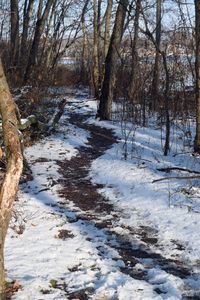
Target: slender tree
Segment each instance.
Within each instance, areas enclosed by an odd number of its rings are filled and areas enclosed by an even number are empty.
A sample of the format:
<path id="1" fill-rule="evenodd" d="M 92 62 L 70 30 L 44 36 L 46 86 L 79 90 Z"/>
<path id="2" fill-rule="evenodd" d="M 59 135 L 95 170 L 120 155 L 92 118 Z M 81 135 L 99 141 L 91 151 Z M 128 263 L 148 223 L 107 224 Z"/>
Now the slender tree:
<path id="1" fill-rule="evenodd" d="M 159 47 L 153 34 L 149 29 L 148 24 L 146 17 L 143 11 L 143 18 L 146 29 L 147 30 L 142 32 L 145 34 L 146 34 L 154 45 L 156 50 L 162 58 L 163 65 L 165 73 L 165 86 L 163 96 L 164 94 L 164 99 L 165 119 L 165 129 L 166 127 L 165 137 L 164 154 L 166 157 L 170 149 L 170 115 L 169 111 L 170 105 L 170 74 L 168 65 L 167 60 L 167 49 L 163 50 Z"/>
<path id="2" fill-rule="evenodd" d="M 141 0 L 137 0 L 136 3 L 135 13 L 134 26 L 134 36 L 132 42 L 132 61 L 131 72 L 131 76 L 129 90 L 129 98 L 132 99 L 132 98 L 135 93 L 136 86 L 135 86 L 138 70 L 138 51 L 137 53 L 138 42 L 139 34 L 138 36 L 139 30 L 139 19 L 141 7 Z"/>
<path id="3" fill-rule="evenodd" d="M 86 1 L 83 8 L 81 16 L 81 24 L 83 37 L 82 46 L 82 53 L 81 66 L 80 79 L 83 84 L 85 84 L 87 83 L 88 73 L 87 75 L 88 70 L 87 70 L 88 52 L 88 39 L 87 32 L 86 28 L 85 17 L 89 2 L 89 0 L 86 0 Z"/>
<path id="4" fill-rule="evenodd" d="M 11 61 L 13 66 L 15 66 L 18 64 L 19 46 L 19 5 L 18 0 L 11 0 L 10 2 L 11 20 L 11 37 L 10 35 L 11 43 Z"/>
<path id="5" fill-rule="evenodd" d="M 118 61 L 119 50 L 124 30 L 124 25 L 128 4 L 128 0 L 121 0 L 118 5 L 115 20 L 113 31 L 111 37 L 108 51 L 105 62 L 105 71 L 103 83 L 101 90 L 100 101 L 98 110 L 97 115 L 101 120 L 110 120 L 112 116 L 113 89 L 114 89 L 116 79 L 117 59 Z"/>
<path id="6" fill-rule="evenodd" d="M 196 20 L 195 29 L 196 49 L 196 134 L 195 138 L 194 147 L 195 152 L 196 152 L 200 153 L 200 1 L 196 0 L 195 1 L 195 18 L 196 16 L 195 22 Z"/>
<path id="7" fill-rule="evenodd" d="M 28 33 L 31 16 L 33 12 L 33 8 L 34 2 L 36 0 L 25 0 L 24 4 L 23 15 L 23 27 L 21 41 L 20 58 L 20 62 L 22 70 L 22 75 L 24 71 L 24 66 L 26 62 L 27 53 L 28 49 L 27 40 L 28 42 Z"/>
<path id="8" fill-rule="evenodd" d="M 157 102 L 158 102 L 159 84 L 160 75 L 159 74 L 160 58 L 161 56 L 159 51 L 161 42 L 161 8 L 162 0 L 156 0 L 156 46 L 157 44 L 155 59 L 153 74 L 153 76 L 151 92 L 152 103 L 150 108 L 152 108 L 155 110 Z"/>
<path id="9" fill-rule="evenodd" d="M 93 0 L 93 69 L 92 67 L 93 72 L 92 76 L 93 78 L 94 96 L 96 98 L 100 97 L 99 96 L 99 79 L 100 75 L 99 68 L 99 33 L 98 29 L 99 29 L 98 23 L 98 19 L 99 15 L 98 14 L 98 10 L 99 6 L 96 0 Z"/>
<path id="10" fill-rule="evenodd" d="M 112 10 L 113 0 L 108 0 L 107 2 L 107 6 L 105 16 L 105 24 L 104 41 L 104 59 L 106 58 L 108 51 L 110 39 L 110 30 L 111 18 Z"/>
<path id="11" fill-rule="evenodd" d="M 30 52 L 27 66 L 26 71 L 24 77 L 24 82 L 27 82 L 31 75 L 33 67 L 36 65 L 38 54 L 39 49 L 40 41 L 42 34 L 43 33 L 45 28 L 45 24 L 47 20 L 52 6 L 56 0 L 48 0 L 42 14 L 42 1 L 39 2 L 38 11 L 38 15 L 36 24 L 35 28 L 35 32 L 31 48 Z"/>

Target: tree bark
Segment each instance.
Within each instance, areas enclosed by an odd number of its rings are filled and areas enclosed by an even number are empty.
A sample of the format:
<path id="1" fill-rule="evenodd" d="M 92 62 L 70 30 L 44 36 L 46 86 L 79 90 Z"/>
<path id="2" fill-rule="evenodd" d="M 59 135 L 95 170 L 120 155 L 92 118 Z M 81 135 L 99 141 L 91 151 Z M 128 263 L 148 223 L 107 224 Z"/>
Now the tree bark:
<path id="1" fill-rule="evenodd" d="M 97 8 L 97 1 L 95 0 L 93 0 L 93 75 L 92 73 L 93 78 L 94 96 L 94 97 L 98 99 L 99 95 L 99 78 L 100 74 L 99 73 L 99 43 L 98 38 L 99 40 L 98 31 L 98 27 Z"/>
<path id="2" fill-rule="evenodd" d="M 19 180 L 22 172 L 23 164 L 23 157 L 22 157 L 20 141 L 18 134 L 18 127 L 17 129 L 18 122 L 15 111 L 15 106 L 11 96 L 7 82 L 4 73 L 1 60 L 0 62 L 0 113 L 2 118 L 3 138 L 5 146 L 6 158 L 6 172 L 5 177 L 0 190 L 0 300 L 4 300 L 6 296 L 5 295 L 5 285 L 4 262 L 3 250 L 4 248 L 4 243 L 10 219 L 11 215 L 12 208 L 18 188 Z"/>
<path id="3" fill-rule="evenodd" d="M 88 47 L 88 38 L 86 28 L 85 20 L 85 16 L 89 2 L 89 0 L 87 0 L 84 5 L 81 16 L 81 21 L 83 37 L 82 48 L 82 53 L 81 66 L 80 77 L 80 81 L 84 84 L 82 85 L 86 85 L 88 81 L 88 72 L 87 68 L 88 60 L 88 52 L 89 54 Z"/>
<path id="4" fill-rule="evenodd" d="M 13 66 L 16 66 L 18 62 L 19 48 L 19 13 L 18 0 L 12 0 L 10 1 L 11 17 L 11 56 L 11 61 Z"/>
<path id="5" fill-rule="evenodd" d="M 195 3 L 195 12 L 196 22 L 195 26 L 196 40 L 196 84 L 196 133 L 194 145 L 194 151 L 200 153 L 200 2 L 196 0 Z"/>
<path id="6" fill-rule="evenodd" d="M 141 6 L 141 0 L 137 0 L 136 5 L 135 13 L 134 28 L 134 37 L 132 43 L 132 62 L 131 73 L 131 77 L 129 89 L 129 98 L 132 99 L 134 94 L 135 94 L 137 74 L 138 72 L 138 55 L 137 51 L 138 41 L 139 23 L 139 19 Z"/>
<path id="7" fill-rule="evenodd" d="M 32 72 L 33 67 L 37 64 L 36 63 L 38 55 L 39 46 L 41 37 L 45 27 L 45 23 L 49 15 L 51 7 L 56 0 L 48 0 L 45 7 L 43 14 L 41 16 L 41 5 L 39 5 L 38 14 L 38 18 L 36 24 L 35 32 L 32 45 L 30 52 L 27 66 L 24 78 L 24 82 L 26 83 L 30 77 Z"/>
<path id="8" fill-rule="evenodd" d="M 107 56 L 105 62 L 105 71 L 103 83 L 101 91 L 99 108 L 98 109 L 97 116 L 102 120 L 110 120 L 112 117 L 112 109 L 113 91 L 115 84 L 116 76 L 116 72 L 118 56 L 120 45 L 122 39 L 127 7 L 128 5 L 128 0 L 122 0 L 118 5 L 114 26 L 110 42 Z"/>
<path id="9" fill-rule="evenodd" d="M 104 59 L 106 58 L 108 51 L 110 39 L 110 28 L 111 18 L 112 10 L 113 0 L 108 0 L 107 2 L 107 6 L 105 16 L 105 24 L 104 41 Z"/>
<path id="10" fill-rule="evenodd" d="M 22 71 L 24 69 L 23 67 L 25 64 L 27 58 L 27 54 L 28 48 L 27 46 L 28 32 L 30 20 L 33 10 L 33 5 L 35 0 L 26 0 L 24 4 L 23 21 L 23 28 L 21 42 L 20 58 L 20 62 L 22 67 Z"/>
<path id="11" fill-rule="evenodd" d="M 153 74 L 152 86 L 151 91 L 151 102 L 150 108 L 154 110 L 156 109 L 157 101 L 158 103 L 159 84 L 159 74 L 160 58 L 160 54 L 158 50 L 159 48 L 160 50 L 161 38 L 161 1 L 163 0 L 157 0 L 156 5 L 156 44 L 157 44 L 155 60 Z"/>

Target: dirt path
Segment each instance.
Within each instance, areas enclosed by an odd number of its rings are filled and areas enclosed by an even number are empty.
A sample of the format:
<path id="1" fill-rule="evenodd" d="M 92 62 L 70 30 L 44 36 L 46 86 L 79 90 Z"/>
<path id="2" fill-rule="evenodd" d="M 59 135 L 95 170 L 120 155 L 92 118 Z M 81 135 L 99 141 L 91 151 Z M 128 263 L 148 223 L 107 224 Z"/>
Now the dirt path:
<path id="1" fill-rule="evenodd" d="M 125 228 L 118 224 L 120 216 L 123 212 L 116 211 L 112 204 L 97 191 L 103 186 L 99 185 L 93 185 L 88 178 L 91 162 L 100 156 L 117 141 L 111 130 L 84 123 L 88 116 L 80 115 L 76 113 L 72 113 L 69 120 L 70 123 L 90 132 L 90 137 L 88 140 L 88 147 L 82 147 L 78 149 L 79 154 L 69 161 L 58 162 L 62 176 L 61 183 L 63 187 L 60 193 L 63 199 L 62 208 L 66 208 L 69 201 L 74 205 L 76 211 L 77 218 L 69 221 L 72 222 L 77 222 L 81 220 L 82 224 L 93 226 L 94 230 L 99 231 L 99 247 L 97 247 L 99 255 L 103 258 L 114 248 L 117 252 L 124 264 L 119 268 L 121 272 L 135 279 L 143 280 L 149 283 L 148 271 L 155 267 L 184 280 L 185 282 L 192 276 L 190 267 L 185 265 L 179 260 L 165 258 L 154 249 L 159 249 L 157 237 L 157 232 L 152 228 L 141 226 L 139 231 L 133 228 Z M 182 294 L 183 299 L 200 299 L 200 295 L 185 284 L 184 290 Z M 83 290 L 75 293 L 67 293 L 68 299 L 88 299 L 88 291 Z M 160 285 L 156 282 L 154 290 L 157 295 L 165 296 L 166 290 L 162 281 Z M 121 226 L 123 234 L 119 234 L 114 231 L 115 226 Z M 145 266 L 142 270 L 133 267 L 138 263 L 142 264 Z M 87 240 L 92 242 L 93 237 L 86 231 Z M 118 261 L 118 257 L 112 257 L 112 259 Z M 182 245 L 175 245 L 181 249 Z M 126 229 L 126 236 L 124 233 L 124 229 Z"/>

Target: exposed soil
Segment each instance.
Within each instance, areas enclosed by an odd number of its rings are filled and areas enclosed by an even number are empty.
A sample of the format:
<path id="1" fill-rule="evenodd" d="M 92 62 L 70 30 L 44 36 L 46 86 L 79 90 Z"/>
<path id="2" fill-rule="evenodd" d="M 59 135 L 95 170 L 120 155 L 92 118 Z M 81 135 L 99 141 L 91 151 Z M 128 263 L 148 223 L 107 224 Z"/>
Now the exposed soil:
<path id="1" fill-rule="evenodd" d="M 74 125 L 84 129 L 90 132 L 90 136 L 87 147 L 85 146 L 78 149 L 79 154 L 69 161 L 58 162 L 62 176 L 60 183 L 63 187 L 59 193 L 63 198 L 62 207 L 67 207 L 67 203 L 71 202 L 78 211 L 76 219 L 71 220 L 72 223 L 77 221 L 88 222 L 97 229 L 104 232 L 106 238 L 104 238 L 105 247 L 98 247 L 99 254 L 103 257 L 108 249 L 116 249 L 124 263 L 124 266 L 120 268 L 120 271 L 136 279 L 148 281 L 148 271 L 152 266 L 157 267 L 166 272 L 182 279 L 186 279 L 192 276 L 191 269 L 182 262 L 177 259 L 170 259 L 166 258 L 160 254 L 157 234 L 156 230 L 149 227 L 141 226 L 140 230 L 132 228 L 126 227 L 127 236 L 118 234 L 114 231 L 115 225 L 120 217 L 120 212 L 116 211 L 113 206 L 98 190 L 104 186 L 98 185 L 93 185 L 89 178 L 89 174 L 91 163 L 100 156 L 115 143 L 118 141 L 111 130 L 84 123 L 88 116 L 85 116 L 74 113 L 70 117 L 69 122 Z M 92 294 L 92 291 L 84 290 L 78 291 L 74 293 L 70 293 L 66 291 L 69 299 L 88 299 L 88 293 Z M 183 299 L 200 299 L 200 294 L 197 295 L 186 286 L 186 292 L 184 292 Z M 145 259 L 145 270 L 139 270 L 133 267 L 138 263 Z M 155 289 L 155 293 L 160 294 L 165 294 L 164 290 L 156 284 Z M 181 245 L 177 244 L 181 252 L 185 249 Z M 92 241 L 92 237 L 88 235 L 87 239 Z M 176 244 L 176 240 L 172 242 Z M 109 216 L 109 219 L 104 217 Z"/>

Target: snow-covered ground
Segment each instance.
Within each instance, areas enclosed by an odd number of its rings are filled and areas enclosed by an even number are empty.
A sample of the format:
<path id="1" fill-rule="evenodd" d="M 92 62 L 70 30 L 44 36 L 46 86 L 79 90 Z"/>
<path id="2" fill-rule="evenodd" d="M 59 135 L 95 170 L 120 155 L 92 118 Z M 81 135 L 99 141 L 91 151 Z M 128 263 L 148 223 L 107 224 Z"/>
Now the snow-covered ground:
<path id="1" fill-rule="evenodd" d="M 58 182 L 61 176 L 57 162 L 65 159 L 69 160 L 78 154 L 78 148 L 87 144 L 90 134 L 86 131 L 68 123 L 68 113 L 78 108 L 79 114 L 95 114 L 96 102 L 85 97 L 70 98 L 71 106 L 67 106 L 57 133 L 26 149 L 26 156 L 33 170 L 34 180 L 22 185 L 15 206 L 15 211 L 6 242 L 5 255 L 6 270 L 8 278 L 17 280 L 21 283 L 22 289 L 12 297 L 17 300 L 68 299 L 65 290 L 69 291 L 84 290 L 88 291 L 88 299 L 150 300 L 155 299 L 188 299 L 183 297 L 183 292 L 186 287 L 198 293 L 200 285 L 200 240 L 199 236 L 200 220 L 200 197 L 199 181 L 191 179 L 183 180 L 168 180 L 152 183 L 156 179 L 173 176 L 188 176 L 195 175 L 180 171 L 174 171 L 170 173 L 160 172 L 158 168 L 174 167 L 185 168 L 195 171 L 200 171 L 200 158 L 192 155 L 192 148 L 183 145 L 183 138 L 181 131 L 175 133 L 174 144 L 169 155 L 164 158 L 161 143 L 161 131 L 155 128 L 136 128 L 130 133 L 131 128 L 127 127 L 127 131 L 130 137 L 126 144 L 128 156 L 124 161 L 124 137 L 121 132 L 121 124 L 105 122 L 100 122 L 89 116 L 87 123 L 113 129 L 119 141 L 102 156 L 93 161 L 90 172 L 91 183 L 104 185 L 99 191 L 113 204 L 119 218 L 112 231 L 126 237 L 131 232 L 126 229 L 131 228 L 136 232 L 145 227 L 153 230 L 153 236 L 158 239 L 157 245 L 152 244 L 150 248 L 167 259 L 178 259 L 191 270 L 192 276 L 181 278 L 163 270 L 151 260 L 147 258 L 142 259 L 133 268 L 146 271 L 148 280 L 139 280 L 119 271 L 124 263 L 118 252 L 104 245 L 106 238 L 105 231 L 97 228 L 87 221 L 79 220 L 72 222 L 76 217 L 76 213 L 82 213 L 72 203 L 62 206 L 63 200 L 58 193 L 60 186 Z M 133 245 L 137 245 L 137 235 L 132 235 L 127 238 Z M 99 247 L 104 248 L 104 257 L 99 255 Z M 155 293 L 157 287 L 162 293 Z M 69 299 L 80 299 L 75 297 Z"/>

